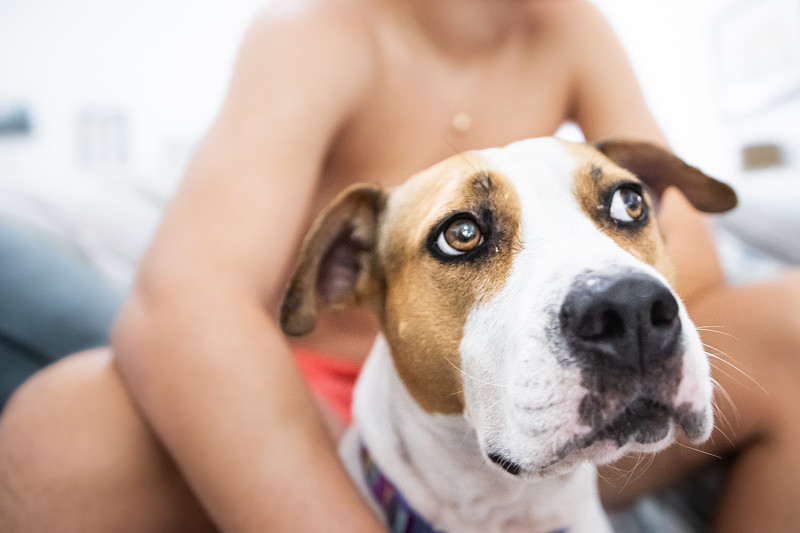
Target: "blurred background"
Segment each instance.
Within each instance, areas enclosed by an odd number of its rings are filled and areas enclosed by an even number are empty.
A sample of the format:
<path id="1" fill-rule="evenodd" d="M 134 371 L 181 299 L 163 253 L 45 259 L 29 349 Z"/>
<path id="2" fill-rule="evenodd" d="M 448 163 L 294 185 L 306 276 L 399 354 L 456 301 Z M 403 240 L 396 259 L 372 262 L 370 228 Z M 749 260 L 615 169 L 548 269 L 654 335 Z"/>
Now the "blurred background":
<path id="1" fill-rule="evenodd" d="M 252 16 L 265 2 L 261 0 L 0 0 L 0 213 L 20 218 L 48 232 L 116 283 L 127 284 L 141 252 L 188 159 L 221 104 L 239 42 Z M 800 0 L 595 0 L 617 31 L 638 73 L 647 100 L 677 154 L 711 174 L 734 183 L 741 190 L 741 209 L 720 218 L 720 245 L 732 280 L 753 279 L 800 260 L 800 15 Z M 567 127 L 563 136 L 575 137 L 577 132 Z"/>

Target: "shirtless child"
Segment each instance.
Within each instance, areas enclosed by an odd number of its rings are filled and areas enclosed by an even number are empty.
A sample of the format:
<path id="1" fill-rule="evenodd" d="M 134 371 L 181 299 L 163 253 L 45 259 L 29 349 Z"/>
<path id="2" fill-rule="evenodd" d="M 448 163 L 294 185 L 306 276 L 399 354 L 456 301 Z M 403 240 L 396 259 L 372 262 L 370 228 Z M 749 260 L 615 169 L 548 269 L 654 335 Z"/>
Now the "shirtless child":
<path id="1" fill-rule="evenodd" d="M 289 343 L 280 333 L 274 317 L 301 237 L 311 218 L 338 191 L 352 182 L 395 183 L 458 150 L 496 146 L 527 137 L 550 135 L 568 118 L 576 122 L 590 141 L 610 137 L 632 137 L 665 143 L 644 102 L 622 49 L 599 12 L 584 0 L 311 0 L 273 3 L 258 16 L 245 38 L 225 105 L 198 150 L 141 267 L 136 285 L 115 327 L 111 351 L 74 356 L 34 377 L 13 399 L 0 426 L 0 530 L 5 532 L 314 531 L 374 532 L 381 529 L 340 466 L 332 442 L 342 423 L 333 416 L 321 417 L 295 364 L 292 350 L 321 353 L 350 362 L 363 360 L 376 332 L 376 323 L 362 313 L 346 313 L 320 322 L 312 335 Z M 714 377 L 732 394 L 742 417 L 737 422 L 728 403 L 719 406 L 733 427 L 714 437 L 707 451 L 722 455 L 741 443 L 717 526 L 721 532 L 797 530 L 800 466 L 791 447 L 800 437 L 796 416 L 783 406 L 797 403 L 800 281 L 796 273 L 766 285 L 733 289 L 725 287 L 705 222 L 674 192 L 663 204 L 662 225 L 679 274 L 677 286 L 696 322 L 735 331 L 736 341 L 709 331 L 705 342 L 721 347 L 761 383 L 770 385 L 770 396 L 744 385 L 722 365 Z M 609 491 L 616 501 L 675 479 L 677 473 L 709 461 L 708 455 L 677 450 L 666 452 L 628 492 Z"/>

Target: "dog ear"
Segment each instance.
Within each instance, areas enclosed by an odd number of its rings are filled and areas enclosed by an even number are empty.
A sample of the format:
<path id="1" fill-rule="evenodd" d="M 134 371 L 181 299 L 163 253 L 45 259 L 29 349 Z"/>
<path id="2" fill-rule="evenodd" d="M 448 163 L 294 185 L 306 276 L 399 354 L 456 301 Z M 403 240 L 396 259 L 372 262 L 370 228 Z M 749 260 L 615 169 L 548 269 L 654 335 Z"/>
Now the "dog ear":
<path id="1" fill-rule="evenodd" d="M 313 223 L 302 245 L 298 261 L 282 304 L 280 314 L 281 329 L 288 335 L 299 336 L 310 332 L 316 324 L 317 301 L 330 308 L 352 307 L 369 303 L 377 294 L 380 288 L 374 256 L 377 240 L 378 218 L 385 204 L 386 192 L 378 186 L 356 184 L 343 191 L 322 212 Z"/>
<path id="2" fill-rule="evenodd" d="M 619 166 L 633 173 L 648 185 L 659 198 L 668 186 L 674 186 L 680 189 L 693 206 L 699 210 L 710 213 L 721 213 L 734 208 L 737 204 L 736 193 L 731 187 L 724 183 L 708 176 L 698 169 L 687 164 L 670 152 L 650 143 L 645 142 L 621 140 L 608 140 L 597 143 L 595 147 L 602 153 Z"/>

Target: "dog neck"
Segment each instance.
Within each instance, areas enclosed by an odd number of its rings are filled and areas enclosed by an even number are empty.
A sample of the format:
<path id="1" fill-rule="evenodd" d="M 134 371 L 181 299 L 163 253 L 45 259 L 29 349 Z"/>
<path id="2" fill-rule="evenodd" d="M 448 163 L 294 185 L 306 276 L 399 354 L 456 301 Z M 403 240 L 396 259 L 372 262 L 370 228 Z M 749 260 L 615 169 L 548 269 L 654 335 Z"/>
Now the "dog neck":
<path id="1" fill-rule="evenodd" d="M 565 476 L 538 480 L 521 479 L 505 472 L 485 458 L 467 416 L 432 414 L 424 412 L 408 393 L 394 369 L 389 349 L 383 338 L 379 337 L 365 365 L 355 393 L 354 412 L 359 438 L 386 477 L 403 495 L 408 504 L 437 530 L 470 532 L 515 531 L 577 531 L 576 520 L 590 522 L 600 511 L 596 490 L 595 469 L 587 465 Z M 576 510 L 576 502 L 584 508 Z"/>

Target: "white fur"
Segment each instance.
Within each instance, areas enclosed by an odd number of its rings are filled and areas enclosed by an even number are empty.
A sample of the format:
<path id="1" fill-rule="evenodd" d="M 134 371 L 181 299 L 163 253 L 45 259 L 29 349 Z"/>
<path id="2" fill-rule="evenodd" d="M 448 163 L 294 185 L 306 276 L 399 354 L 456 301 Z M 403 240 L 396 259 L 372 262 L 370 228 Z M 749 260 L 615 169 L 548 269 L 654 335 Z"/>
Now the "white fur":
<path id="1" fill-rule="evenodd" d="M 553 531 L 573 522 L 569 532 L 610 533 L 597 496 L 595 467 L 586 464 L 566 475 L 547 480 L 525 481 L 500 471 L 482 455 L 474 429 L 465 416 L 426 414 L 413 400 L 394 371 L 390 353 L 383 338 L 379 337 L 364 367 L 356 389 L 353 409 L 356 422 L 341 443 L 340 452 L 353 478 L 368 497 L 369 493 L 364 484 L 358 452 L 358 439 L 365 443 L 385 474 L 402 492 L 411 505 L 437 529 L 448 532 L 479 533 L 525 533 Z"/>

